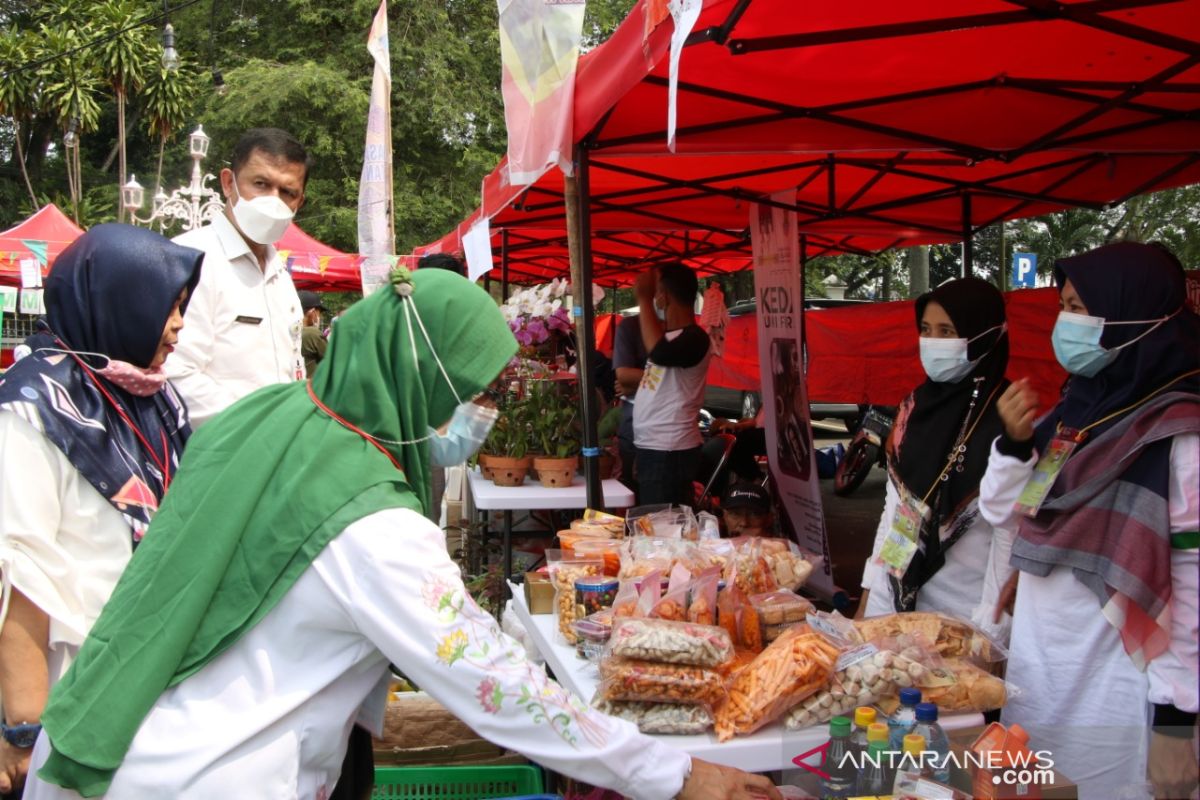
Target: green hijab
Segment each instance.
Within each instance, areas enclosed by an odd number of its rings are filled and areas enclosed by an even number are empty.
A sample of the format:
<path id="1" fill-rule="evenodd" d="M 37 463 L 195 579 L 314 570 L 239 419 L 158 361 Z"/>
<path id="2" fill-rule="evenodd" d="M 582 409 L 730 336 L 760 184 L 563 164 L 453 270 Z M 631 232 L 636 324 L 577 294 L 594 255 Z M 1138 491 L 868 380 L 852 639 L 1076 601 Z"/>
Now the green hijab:
<path id="1" fill-rule="evenodd" d="M 163 691 L 189 677 L 226 649 L 270 611 L 328 543 L 354 521 L 380 510 L 402 507 L 425 513 L 431 504 L 427 432 L 449 420 L 459 399 L 470 400 L 491 382 L 516 352 L 516 343 L 499 309 L 483 290 L 447 270 L 426 270 L 411 274 L 401 270 L 393 274 L 394 285 L 385 286 L 339 317 L 328 351 L 311 380 L 313 392 L 329 410 L 378 439 L 404 471 L 367 440 L 319 409 L 302 382 L 261 389 L 232 406 L 194 434 L 159 512 L 70 670 L 53 690 L 41 720 L 54 749 L 38 777 L 92 797 L 105 792 L 140 725 Z M 434 357 L 426 332 L 445 369 Z"/>

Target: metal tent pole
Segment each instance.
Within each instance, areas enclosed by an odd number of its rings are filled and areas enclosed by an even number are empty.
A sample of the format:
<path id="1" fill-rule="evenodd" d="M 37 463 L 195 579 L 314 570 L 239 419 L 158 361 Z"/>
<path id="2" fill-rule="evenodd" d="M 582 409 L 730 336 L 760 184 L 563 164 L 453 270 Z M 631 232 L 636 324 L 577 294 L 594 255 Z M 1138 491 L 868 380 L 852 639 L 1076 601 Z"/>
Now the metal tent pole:
<path id="1" fill-rule="evenodd" d="M 962 254 L 962 264 L 961 277 L 973 276 L 974 250 L 972 223 L 972 204 L 970 192 L 964 192 L 962 196 L 962 229 L 963 233 Z"/>
<path id="2" fill-rule="evenodd" d="M 506 228 L 501 230 L 501 302 L 507 302 L 509 293 L 509 230 Z"/>
<path id="3" fill-rule="evenodd" d="M 582 450 L 586 488 L 586 501 L 589 508 L 602 509 L 604 501 L 599 470 L 599 453 L 597 427 L 598 412 L 593 373 L 593 353 L 595 349 L 594 310 L 591 301 L 591 291 L 593 271 L 591 244 L 588 150 L 582 145 L 575 145 L 575 175 L 565 179 L 564 186 L 572 290 L 577 347 L 577 373 L 582 415 Z"/>

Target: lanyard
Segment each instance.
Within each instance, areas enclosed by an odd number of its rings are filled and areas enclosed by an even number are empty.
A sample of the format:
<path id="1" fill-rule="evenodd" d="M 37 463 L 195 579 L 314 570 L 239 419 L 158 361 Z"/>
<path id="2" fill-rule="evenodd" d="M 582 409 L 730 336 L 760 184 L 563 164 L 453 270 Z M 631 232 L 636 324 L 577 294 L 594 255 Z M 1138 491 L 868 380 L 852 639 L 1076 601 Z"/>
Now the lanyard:
<path id="1" fill-rule="evenodd" d="M 1086 437 L 1087 431 L 1112 419 L 1133 410 L 1147 402 L 1157 395 L 1185 378 L 1200 374 L 1200 369 L 1189 371 L 1178 376 L 1134 403 L 1111 413 L 1100 419 L 1078 430 L 1073 432 L 1074 442 L 1081 443 Z M 1063 433 L 1065 429 L 1060 421 L 1056 427 L 1056 433 Z M 1068 435 L 1072 433 L 1068 429 Z"/>
<path id="2" fill-rule="evenodd" d="M 921 501 L 923 505 L 928 503 L 929 499 L 940 484 L 948 479 L 949 472 L 956 462 L 960 462 L 965 452 L 966 445 L 991 403 L 1002 382 L 997 382 L 981 409 L 979 414 L 969 428 L 967 426 L 974 403 L 978 395 L 978 384 L 973 395 L 971 404 L 964 419 L 963 429 L 951 452 L 946 464 Z"/>
<path id="3" fill-rule="evenodd" d="M 396 469 L 404 472 L 403 468 L 393 455 L 373 436 L 343 418 L 334 411 L 326 406 L 315 394 L 312 387 L 311 378 L 306 383 L 307 392 L 314 404 L 332 419 L 348 429 L 354 432 L 386 456 Z"/>
<path id="4" fill-rule="evenodd" d="M 123 408 L 96 377 L 94 371 L 81 359 L 71 351 L 71 355 L 82 368 L 125 424 L 134 434 L 153 463 L 161 471 L 164 495 L 169 487 L 171 476 L 169 469 L 170 459 L 170 450 L 165 431 L 160 430 L 162 453 L 161 459 L 138 426 L 132 421 Z M 58 344 L 65 350 L 70 352 L 66 345 L 59 340 Z"/>

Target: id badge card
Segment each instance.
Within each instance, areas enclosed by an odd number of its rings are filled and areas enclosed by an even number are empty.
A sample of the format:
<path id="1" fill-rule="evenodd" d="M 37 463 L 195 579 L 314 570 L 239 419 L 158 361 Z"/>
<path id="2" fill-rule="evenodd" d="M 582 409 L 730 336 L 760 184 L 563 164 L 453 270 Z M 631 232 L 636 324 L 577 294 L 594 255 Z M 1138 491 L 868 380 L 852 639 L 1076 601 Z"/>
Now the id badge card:
<path id="1" fill-rule="evenodd" d="M 1078 445 L 1080 436 L 1074 429 L 1064 428 L 1050 441 L 1022 490 L 1015 505 L 1015 511 L 1029 517 L 1035 517 L 1048 495 L 1050 490 L 1071 454 Z"/>
<path id="2" fill-rule="evenodd" d="M 891 526 L 881 547 L 879 559 L 894 577 L 903 576 L 919 547 L 920 532 L 930 513 L 928 506 L 918 498 L 905 492 L 897 506 Z"/>

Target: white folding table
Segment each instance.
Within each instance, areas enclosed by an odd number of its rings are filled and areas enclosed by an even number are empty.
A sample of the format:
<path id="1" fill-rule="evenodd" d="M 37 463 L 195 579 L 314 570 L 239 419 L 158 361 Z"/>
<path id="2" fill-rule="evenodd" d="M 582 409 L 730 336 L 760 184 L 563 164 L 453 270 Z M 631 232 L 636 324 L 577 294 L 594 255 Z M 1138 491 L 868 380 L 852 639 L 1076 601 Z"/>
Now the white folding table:
<path id="1" fill-rule="evenodd" d="M 787 731 L 781 722 L 777 721 L 749 735 L 735 737 L 721 744 L 713 733 L 694 735 L 666 735 L 653 737 L 703 760 L 752 772 L 767 772 L 797 768 L 793 759 L 819 747 L 829 739 L 828 726 L 823 725 L 796 731 Z M 530 614 L 523 591 L 512 583 L 512 608 L 533 639 L 535 645 L 558 681 L 586 701 L 591 701 L 600 679 L 595 666 L 577 656 L 575 649 L 558 638 L 555 614 Z M 943 728 L 949 731 L 983 726 L 982 714 L 949 714 L 939 720 Z M 816 766 L 819 762 L 819 754 L 805 761 Z"/>
<path id="2" fill-rule="evenodd" d="M 504 576 L 506 582 L 512 578 L 512 512 L 534 510 L 582 510 L 587 507 L 586 486 L 582 476 L 576 476 L 571 486 L 548 488 L 527 478 L 522 485 L 514 487 L 498 486 L 483 477 L 477 468 L 466 472 L 474 508 L 483 511 L 502 511 L 504 516 L 503 539 Z M 621 509 L 633 507 L 635 502 L 634 493 L 615 478 L 602 481 L 603 507 L 607 509 Z"/>

